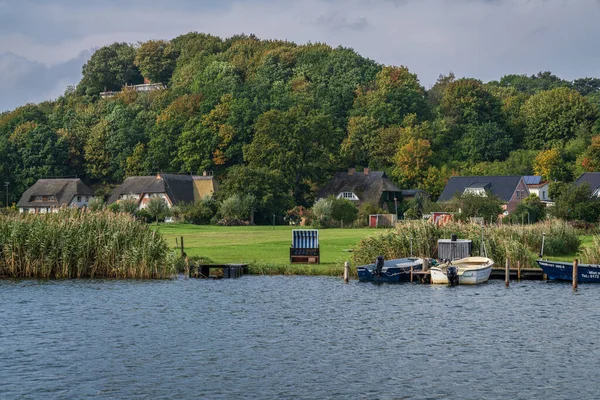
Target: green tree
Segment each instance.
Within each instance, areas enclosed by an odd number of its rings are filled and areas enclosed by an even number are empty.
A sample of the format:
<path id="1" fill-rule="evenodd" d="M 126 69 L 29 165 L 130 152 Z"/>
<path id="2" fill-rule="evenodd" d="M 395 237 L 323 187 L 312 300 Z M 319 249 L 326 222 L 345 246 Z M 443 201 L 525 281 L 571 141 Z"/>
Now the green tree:
<path id="1" fill-rule="evenodd" d="M 409 72 L 408 68 L 402 67 L 385 67 L 378 73 L 374 83 L 361 87 L 358 91 L 354 106 L 354 115 L 367 115 L 373 117 L 380 126 L 400 125 L 407 114 L 415 114 L 421 122 L 430 116 L 430 110 L 425 95 L 425 90 L 420 84 L 416 75 Z"/>
<path id="2" fill-rule="evenodd" d="M 281 172 L 264 167 L 255 167 L 244 165 L 232 166 L 228 171 L 225 180 L 220 186 L 217 194 L 219 198 L 224 199 L 228 198 L 235 194 L 255 196 L 256 202 L 256 210 L 255 221 L 258 223 L 264 223 L 268 224 L 271 220 L 272 214 L 282 215 L 293 206 L 294 200 L 290 193 L 289 188 Z"/>
<path id="3" fill-rule="evenodd" d="M 272 110 L 261 115 L 255 125 L 256 132 L 252 143 L 244 149 L 244 156 L 251 167 L 267 167 L 281 172 L 289 187 L 293 191 L 293 195 L 297 204 L 305 204 L 307 193 L 310 189 L 307 186 L 310 181 L 318 181 L 321 176 L 331 168 L 331 163 L 340 144 L 340 134 L 334 130 L 330 117 L 315 110 L 307 110 L 299 107 L 295 107 L 287 111 Z"/>
<path id="4" fill-rule="evenodd" d="M 77 87 L 77 91 L 81 94 L 92 95 L 97 95 L 103 91 L 116 91 L 121 90 L 121 87 L 127 84 L 139 84 L 143 82 L 143 78 L 134 63 L 136 54 L 136 50 L 132 45 L 125 43 L 115 43 L 111 45 L 102 47 L 93 53 L 90 59 L 83 67 L 82 71 L 83 77 Z"/>
<path id="5" fill-rule="evenodd" d="M 333 198 L 332 200 L 331 215 L 332 219 L 339 222 L 342 226 L 351 224 L 357 220 L 358 214 L 358 210 L 355 204 L 350 201 L 346 199 L 340 198 Z"/>
<path id="6" fill-rule="evenodd" d="M 466 193 L 461 195 L 458 194 L 453 197 L 450 202 L 454 209 L 460 213 L 459 218 L 483 217 L 484 221 L 496 220 L 503 212 L 502 206 L 503 201 L 496 196 L 489 193 L 482 195 L 471 193 Z"/>
<path id="7" fill-rule="evenodd" d="M 551 209 L 552 216 L 568 221 L 577 220 L 595 223 L 599 221 L 600 215 L 600 198 L 593 196 L 590 188 L 588 184 L 579 185 L 571 184 L 567 184 L 562 186 L 559 190 L 551 190 L 552 199 L 554 200 L 554 205 Z"/>
<path id="8" fill-rule="evenodd" d="M 563 87 L 541 92 L 529 98 L 522 108 L 523 117 L 525 124 L 525 144 L 532 149 L 545 149 L 564 146 L 570 139 L 574 138 L 579 130 L 583 129 L 589 131 L 598 117 L 598 110 L 577 92 L 571 89 Z"/>
<path id="9" fill-rule="evenodd" d="M 169 209 L 166 203 L 162 198 L 158 197 L 152 197 L 148 202 L 146 208 L 144 209 L 148 214 L 151 218 L 155 220 L 158 225 L 159 219 L 163 219 L 168 216 Z"/>
<path id="10" fill-rule="evenodd" d="M 141 44 L 137 50 L 134 63 L 138 68 L 142 76 L 153 82 L 160 82 L 167 83 L 170 79 L 176 64 L 177 53 L 171 43 L 163 40 L 150 40 Z"/>
<path id="11" fill-rule="evenodd" d="M 461 140 L 461 146 L 465 159 L 475 162 L 482 161 L 491 161 L 505 159 L 508 155 L 512 148 L 513 140 L 506 132 L 501 125 L 495 122 L 489 122 L 479 125 L 466 125 L 465 132 Z"/>
<path id="12" fill-rule="evenodd" d="M 520 223 L 522 222 L 533 223 L 544 220 L 546 217 L 546 207 L 544 203 L 542 203 L 538 196 L 534 194 L 532 194 L 519 203 L 510 218 L 513 222 Z"/>

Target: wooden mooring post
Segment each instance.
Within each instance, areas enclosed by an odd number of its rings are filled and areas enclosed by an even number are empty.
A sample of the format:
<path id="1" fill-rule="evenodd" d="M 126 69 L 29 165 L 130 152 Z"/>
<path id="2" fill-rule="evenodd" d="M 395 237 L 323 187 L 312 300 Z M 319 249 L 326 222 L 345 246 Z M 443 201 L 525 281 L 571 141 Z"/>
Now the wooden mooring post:
<path id="1" fill-rule="evenodd" d="M 184 239 L 182 235 L 180 238 L 181 253 L 181 257 L 185 257 L 184 246 Z"/>
<path id="2" fill-rule="evenodd" d="M 344 278 L 344 283 L 349 283 L 349 281 L 350 267 L 349 262 L 346 261 L 344 264 L 344 273 L 343 280 Z"/>
<path id="3" fill-rule="evenodd" d="M 572 279 L 572 283 L 573 291 L 577 291 L 578 283 L 578 259 L 574 259 L 573 264 Z"/>
<path id="4" fill-rule="evenodd" d="M 510 284 L 510 262 L 508 258 L 506 259 L 505 268 L 505 286 L 508 288 Z"/>
<path id="5" fill-rule="evenodd" d="M 414 271 L 414 266 L 411 265 L 410 270 L 410 283 L 413 283 Z"/>

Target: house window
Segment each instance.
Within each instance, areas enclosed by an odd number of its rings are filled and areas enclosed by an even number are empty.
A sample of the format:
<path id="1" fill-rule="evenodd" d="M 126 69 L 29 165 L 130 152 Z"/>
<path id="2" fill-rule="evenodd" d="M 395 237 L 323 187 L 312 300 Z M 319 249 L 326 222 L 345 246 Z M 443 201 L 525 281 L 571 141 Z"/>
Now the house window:
<path id="1" fill-rule="evenodd" d="M 341 192 L 337 197 L 337 198 L 341 198 L 353 201 L 357 201 L 360 199 L 352 192 Z"/>
<path id="2" fill-rule="evenodd" d="M 48 201 L 55 201 L 55 196 L 51 195 L 49 196 L 48 197 Z"/>
<path id="3" fill-rule="evenodd" d="M 78 195 L 77 197 L 77 201 L 79 204 L 82 200 L 82 196 Z"/>
<path id="4" fill-rule="evenodd" d="M 41 202 L 42 200 L 42 196 L 35 196 L 35 201 L 37 201 Z"/>

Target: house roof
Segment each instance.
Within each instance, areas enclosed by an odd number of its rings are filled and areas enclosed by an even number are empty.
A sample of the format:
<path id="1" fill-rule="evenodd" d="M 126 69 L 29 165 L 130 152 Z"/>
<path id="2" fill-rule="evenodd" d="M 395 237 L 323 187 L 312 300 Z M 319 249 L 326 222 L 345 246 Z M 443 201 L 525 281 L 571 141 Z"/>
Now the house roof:
<path id="1" fill-rule="evenodd" d="M 330 195 L 337 195 L 342 192 L 351 192 L 358 196 L 361 202 L 370 202 L 375 204 L 379 203 L 381 196 L 383 192 L 401 192 L 403 191 L 391 182 L 383 171 L 373 171 L 366 174 L 360 172 L 356 172 L 351 175 L 347 172 L 339 172 L 335 174 L 331 181 L 320 190 L 318 194 L 318 198 L 324 198 Z"/>
<path id="2" fill-rule="evenodd" d="M 135 194 L 139 195 L 151 193 L 166 193 L 173 205 L 181 203 L 192 203 L 194 200 L 193 177 L 189 175 L 165 174 L 160 174 L 156 176 L 135 176 L 127 178 L 121 185 L 114 189 L 109 198 L 108 203 L 113 203 L 117 201 L 121 195 Z"/>
<path id="3" fill-rule="evenodd" d="M 526 185 L 537 185 L 541 183 L 542 181 L 542 177 L 540 176 L 523 176 L 524 181 Z"/>
<path id="4" fill-rule="evenodd" d="M 94 192 L 78 178 L 70 179 L 40 179 L 32 186 L 24 192 L 17 205 L 19 207 L 59 207 L 70 203 L 74 196 L 79 195 L 94 196 Z M 35 196 L 55 196 L 56 202 L 46 201 L 42 202 L 38 201 L 31 201 L 35 200 Z"/>
<path id="5" fill-rule="evenodd" d="M 413 197 L 417 195 L 418 194 L 422 194 L 428 196 L 430 195 L 425 191 L 420 189 L 404 189 L 402 190 L 401 190 L 403 198 L 404 197 Z"/>
<path id="6" fill-rule="evenodd" d="M 448 201 L 457 193 L 462 194 L 466 188 L 485 188 L 505 202 L 509 202 L 517 186 L 522 178 L 522 176 L 471 176 L 459 177 L 455 176 L 450 178 L 438 200 L 439 201 Z"/>
<path id="7" fill-rule="evenodd" d="M 600 188 L 600 172 L 586 172 L 581 175 L 574 183 L 578 186 L 584 183 L 590 184 L 589 185 L 593 193 L 596 189 Z"/>

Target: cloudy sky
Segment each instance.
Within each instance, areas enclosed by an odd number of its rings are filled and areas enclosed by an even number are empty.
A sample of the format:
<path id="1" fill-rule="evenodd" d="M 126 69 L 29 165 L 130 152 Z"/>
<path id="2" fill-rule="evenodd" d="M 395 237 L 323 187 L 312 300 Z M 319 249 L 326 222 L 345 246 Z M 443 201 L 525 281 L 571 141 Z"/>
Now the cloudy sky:
<path id="1" fill-rule="evenodd" d="M 417 74 L 425 87 L 431 87 L 440 73 L 452 71 L 458 76 L 476 77 L 484 81 L 493 80 L 510 73 L 531 74 L 545 69 L 567 79 L 589 76 L 600 77 L 600 0 L 197 0 L 102 0 L 0 0 L 0 112 L 28 102 L 37 102 L 58 97 L 68 85 L 77 83 L 81 77 L 81 68 L 95 48 L 118 41 L 133 43 L 150 39 L 168 39 L 190 31 L 204 32 L 226 37 L 239 33 L 253 33 L 262 38 L 287 39 L 298 43 L 321 42 L 353 48 L 361 54 L 383 64 L 404 65 Z"/>

